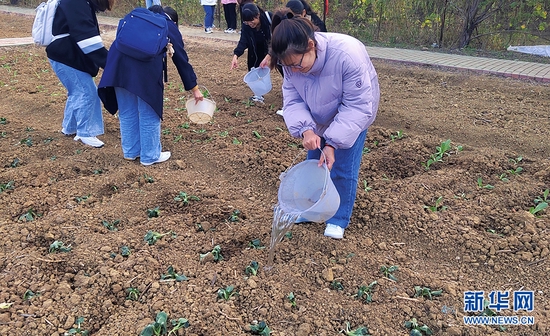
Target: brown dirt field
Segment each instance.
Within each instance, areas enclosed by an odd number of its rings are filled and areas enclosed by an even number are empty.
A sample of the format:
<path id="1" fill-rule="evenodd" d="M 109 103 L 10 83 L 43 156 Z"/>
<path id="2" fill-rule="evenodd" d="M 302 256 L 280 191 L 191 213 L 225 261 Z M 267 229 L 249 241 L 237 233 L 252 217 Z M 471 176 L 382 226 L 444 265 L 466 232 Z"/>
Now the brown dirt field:
<path id="1" fill-rule="evenodd" d="M 233 43 L 185 37 L 188 53 L 201 83 L 210 90 L 219 107 L 211 123 L 200 125 L 189 123 L 184 107 L 185 96 L 173 65 L 169 70 L 170 82 L 165 89 L 165 116 L 162 139 L 164 149 L 173 152 L 170 161 L 148 167 L 122 159 L 118 120 L 105 112 L 106 134 L 99 137 L 107 144 L 101 149 L 89 148 L 59 133 L 66 92 L 53 73 L 42 48 L 30 46 L 0 48 L 0 187 L 0 234 L 0 304 L 0 335 L 54 335 L 77 334 L 76 318 L 85 318 L 79 328 L 93 335 L 137 335 L 163 310 L 171 319 L 186 318 L 191 325 L 176 335 L 248 335 L 254 321 L 265 321 L 275 335 L 338 335 L 346 327 L 367 326 L 371 335 L 408 335 L 404 323 L 414 317 L 437 335 L 550 335 L 549 260 L 550 225 L 549 208 L 533 216 L 528 210 L 550 185 L 550 87 L 544 84 L 459 72 L 442 71 L 375 61 L 383 94 L 378 117 L 368 133 L 353 218 L 343 241 L 323 237 L 323 224 L 309 223 L 292 227 L 292 234 L 277 246 L 273 271 L 265 271 L 268 249 L 251 249 L 250 242 L 255 239 L 268 246 L 280 175 L 301 153 L 301 141 L 290 138 L 282 118 L 274 113 L 281 105 L 280 76 L 272 73 L 274 90 L 265 96 L 265 105 L 246 104 L 251 92 L 241 79 L 246 72 L 244 57 L 239 70 L 229 71 Z M 497 315 L 534 316 L 534 325 L 507 326 L 503 331 L 496 326 L 465 326 L 463 316 L 476 314 L 464 312 L 464 291 L 534 291 L 534 311 L 506 309 Z M 31 18 L 0 13 L 0 37 L 24 37 L 30 35 Z M 422 166 L 445 140 L 451 139 L 451 152 L 427 170 Z M 377 281 L 370 304 L 356 297 L 359 287 Z M 415 285 L 443 291 L 441 296 L 430 299 L 414 296 Z M 199 262 L 199 256 L 211 250 L 219 244 L 224 260 Z M 189 278 L 185 282 L 161 280 L 169 267 Z M 218 289 L 233 285 L 238 293 L 227 301 L 217 298 Z M 150 246 L 143 240 L 148 230 L 169 234 Z M 55 240 L 72 247 L 70 252 L 48 253 Z M 181 192 L 200 198 L 186 205 L 173 199 Z M 379 268 L 396 265 L 395 281 L 385 278 Z M 247 276 L 243 270 L 254 260 L 260 264 L 257 276 Z M 137 300 L 128 300 L 128 288 L 139 289 Z M 147 210 L 159 207 L 160 217 L 148 218 Z M 429 210 L 441 196 L 440 211 Z M 229 220 L 235 209 L 241 212 L 237 221 Z M 119 220 L 116 232 L 105 226 Z M 103 38 L 109 43 L 113 32 L 106 31 Z M 130 254 L 123 257 L 122 248 L 129 247 Z M 296 306 L 286 297 L 292 292 Z"/>

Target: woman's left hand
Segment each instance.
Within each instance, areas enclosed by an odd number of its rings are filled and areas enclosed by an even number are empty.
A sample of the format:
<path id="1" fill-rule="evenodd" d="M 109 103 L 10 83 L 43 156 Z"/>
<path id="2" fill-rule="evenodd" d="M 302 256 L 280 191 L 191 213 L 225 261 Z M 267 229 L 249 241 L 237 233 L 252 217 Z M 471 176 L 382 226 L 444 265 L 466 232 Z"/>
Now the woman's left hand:
<path id="1" fill-rule="evenodd" d="M 327 145 L 326 144 L 322 150 L 322 154 L 319 161 L 319 166 L 320 166 L 325 162 L 325 158 L 326 158 L 327 169 L 331 170 L 333 165 L 335 161 L 335 157 L 334 153 L 335 151 L 334 147 Z"/>

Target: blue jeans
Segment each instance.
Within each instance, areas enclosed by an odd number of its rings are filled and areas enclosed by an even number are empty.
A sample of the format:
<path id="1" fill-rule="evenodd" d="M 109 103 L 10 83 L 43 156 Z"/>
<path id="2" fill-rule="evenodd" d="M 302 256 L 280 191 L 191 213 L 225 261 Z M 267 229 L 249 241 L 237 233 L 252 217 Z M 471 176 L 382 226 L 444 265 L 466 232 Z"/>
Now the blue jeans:
<path id="1" fill-rule="evenodd" d="M 203 8 L 205 12 L 205 28 L 212 28 L 214 20 L 214 16 L 215 6 L 203 5 Z"/>
<path id="2" fill-rule="evenodd" d="M 337 225 L 345 229 L 349 224 L 353 208 L 355 202 L 359 173 L 367 131 L 360 133 L 352 148 L 346 149 L 339 149 L 335 150 L 335 162 L 331 170 L 330 175 L 340 196 L 340 205 L 335 215 L 326 221 L 326 223 Z M 308 151 L 307 159 L 319 159 L 321 152 L 317 150 Z M 321 137 L 321 148 L 324 148 L 325 140 Z"/>
<path id="3" fill-rule="evenodd" d="M 120 125 L 122 151 L 125 158 L 133 159 L 139 156 L 142 163 L 153 163 L 157 161 L 161 152 L 161 143 L 160 139 L 161 129 L 161 119 L 151 106 L 139 97 L 123 88 L 119 87 L 115 87 L 116 94 L 119 110 L 118 114 Z"/>
<path id="4" fill-rule="evenodd" d="M 61 63 L 48 59 L 55 73 L 68 92 L 62 124 L 62 128 L 66 134 L 76 134 L 81 137 L 94 137 L 104 133 L 104 127 L 101 103 L 97 93 L 97 87 L 92 76 L 85 72 L 80 71 Z"/>
<path id="5" fill-rule="evenodd" d="M 154 5 L 159 5 L 160 7 L 161 3 L 160 0 L 145 0 L 146 6 L 146 8 L 148 8 Z"/>

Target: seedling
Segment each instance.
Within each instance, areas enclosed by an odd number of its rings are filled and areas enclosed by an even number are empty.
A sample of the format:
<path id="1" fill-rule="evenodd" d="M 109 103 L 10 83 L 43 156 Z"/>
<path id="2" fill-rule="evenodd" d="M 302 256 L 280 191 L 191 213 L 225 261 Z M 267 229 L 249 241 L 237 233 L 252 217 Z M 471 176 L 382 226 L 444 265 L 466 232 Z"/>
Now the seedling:
<path id="1" fill-rule="evenodd" d="M 173 267 L 174 266 L 169 266 L 167 270 L 167 274 L 165 274 L 161 275 L 161 280 L 165 280 L 170 279 L 176 280 L 178 282 L 190 280 L 184 275 L 180 275 L 176 273 Z"/>
<path id="2" fill-rule="evenodd" d="M 102 222 L 103 226 L 107 228 L 110 231 L 117 231 L 118 229 L 117 227 L 121 220 L 117 219 L 111 222 L 104 220 Z"/>
<path id="3" fill-rule="evenodd" d="M 509 162 L 513 163 L 515 165 L 519 164 L 522 160 L 523 159 L 522 156 L 520 156 L 514 159 L 514 158 L 509 159 Z"/>
<path id="4" fill-rule="evenodd" d="M 177 330 L 182 328 L 186 328 L 190 325 L 187 319 L 183 318 L 180 318 L 176 320 L 171 320 L 172 329 L 168 331 L 167 327 L 168 315 L 162 311 L 157 314 L 155 321 L 146 326 L 144 330 L 138 335 L 143 336 L 161 336 L 165 335 L 169 336 L 173 334 L 176 335 Z"/>
<path id="5" fill-rule="evenodd" d="M 187 205 L 189 204 L 191 200 L 196 201 L 200 201 L 200 198 L 196 196 L 190 195 L 186 194 L 188 193 L 182 192 L 180 191 L 178 195 L 173 199 L 178 202 L 182 202 L 183 205 Z"/>
<path id="6" fill-rule="evenodd" d="M 432 165 L 437 162 L 443 162 L 443 157 L 446 155 L 450 155 L 449 151 L 451 150 L 451 140 L 449 139 L 447 140 L 442 142 L 441 145 L 436 147 L 436 151 L 435 153 L 430 155 L 430 157 L 426 162 L 422 162 L 422 167 L 423 165 L 426 170 L 429 170 L 431 165 Z M 458 146 L 454 149 L 458 152 L 458 151 L 462 151 L 462 146 Z"/>
<path id="7" fill-rule="evenodd" d="M 16 158 L 10 163 L 10 167 L 13 168 L 15 168 L 19 166 L 20 164 L 20 160 L 17 158 Z"/>
<path id="8" fill-rule="evenodd" d="M 252 132 L 255 137 L 259 139 L 262 137 L 257 131 L 254 131 Z"/>
<path id="9" fill-rule="evenodd" d="M 190 128 L 190 124 L 187 122 L 184 123 L 178 126 L 178 128 L 188 129 Z"/>
<path id="10" fill-rule="evenodd" d="M 33 208 L 30 209 L 19 217 L 18 220 L 21 221 L 25 221 L 27 222 L 32 221 L 38 217 L 39 217 L 42 215 L 35 212 Z"/>
<path id="11" fill-rule="evenodd" d="M 121 252 L 120 252 L 123 257 L 128 257 L 131 253 L 130 248 L 127 246 L 122 246 L 120 249 Z"/>
<path id="12" fill-rule="evenodd" d="M 293 292 L 290 292 L 287 296 L 286 298 L 290 301 L 292 307 L 296 307 L 297 306 L 296 301 L 295 294 L 294 296 Z"/>
<path id="13" fill-rule="evenodd" d="M 8 309 L 12 306 L 10 305 L 13 305 L 13 302 L 4 302 L 0 303 L 0 309 Z"/>
<path id="14" fill-rule="evenodd" d="M 426 335 L 432 335 L 432 332 L 429 327 L 425 326 L 427 325 L 420 326 L 417 321 L 415 317 L 410 320 L 405 322 L 405 324 L 404 324 L 406 328 L 410 329 L 410 336 L 421 336 L 425 334 Z"/>
<path id="15" fill-rule="evenodd" d="M 91 195 L 85 195 L 83 196 L 78 196 L 73 199 L 78 203 L 81 203 L 86 201 L 90 196 Z"/>
<path id="16" fill-rule="evenodd" d="M 0 120 L 0 124 L 4 125 L 7 124 L 7 119 L 3 117 L 1 117 Z"/>
<path id="17" fill-rule="evenodd" d="M 94 175 L 99 175 L 103 174 L 103 170 L 101 169 L 95 169 L 93 172 Z"/>
<path id="18" fill-rule="evenodd" d="M 431 300 L 432 300 L 434 296 L 439 296 L 441 295 L 443 291 L 441 290 L 437 290 L 433 291 L 429 288 L 425 287 L 415 286 L 414 289 L 415 292 L 414 297 L 426 297 Z"/>
<path id="19" fill-rule="evenodd" d="M 9 182 L 1 184 L 0 185 L 0 193 L 6 190 L 13 190 L 14 188 L 14 181 L 9 181 Z"/>
<path id="20" fill-rule="evenodd" d="M 49 137 L 45 139 L 44 138 L 43 143 L 47 144 L 51 143 L 54 139 L 55 138 Z"/>
<path id="21" fill-rule="evenodd" d="M 233 138 L 232 143 L 236 145 L 240 145 L 243 143 L 236 138 Z"/>
<path id="22" fill-rule="evenodd" d="M 447 209 L 449 207 L 441 205 L 442 199 L 443 201 L 443 196 L 441 196 L 434 202 L 436 203 L 432 206 L 426 206 L 426 205 L 422 208 L 427 209 L 433 212 L 443 211 Z"/>
<path id="23" fill-rule="evenodd" d="M 251 333 L 255 335 L 268 336 L 271 334 L 271 330 L 270 329 L 264 321 L 261 321 L 256 324 L 251 325 L 249 326 Z"/>
<path id="24" fill-rule="evenodd" d="M 150 183 L 154 183 L 155 181 L 153 177 L 146 174 L 144 174 L 144 178 L 145 182 Z"/>
<path id="25" fill-rule="evenodd" d="M 131 287 L 126 289 L 127 296 L 126 297 L 127 300 L 136 301 L 140 300 L 139 299 L 140 294 L 141 294 L 139 289 L 134 287 Z"/>
<path id="26" fill-rule="evenodd" d="M 263 249 L 266 247 L 262 245 L 260 239 L 254 239 L 248 243 L 249 244 L 247 245 L 253 249 Z"/>
<path id="27" fill-rule="evenodd" d="M 22 297 L 24 301 L 30 300 L 34 298 L 34 297 L 39 295 L 39 293 L 34 293 L 32 290 L 28 289 L 27 289 L 23 295 L 23 297 Z"/>
<path id="28" fill-rule="evenodd" d="M 512 175 L 519 175 L 523 170 L 523 168 L 521 167 L 517 167 L 514 169 L 507 170 L 508 173 Z"/>
<path id="29" fill-rule="evenodd" d="M 291 231 L 289 231 L 285 233 L 284 237 L 288 239 L 288 240 L 292 240 L 293 236 Z"/>
<path id="30" fill-rule="evenodd" d="M 238 222 L 240 219 L 241 214 L 240 210 L 236 209 L 231 213 L 231 214 L 228 220 L 231 222 Z"/>
<path id="31" fill-rule="evenodd" d="M 335 279 L 331 282 L 330 287 L 332 289 L 340 291 L 344 290 L 344 287 L 341 281 Z"/>
<path id="32" fill-rule="evenodd" d="M 160 212 L 159 207 L 156 207 L 152 209 L 148 209 L 147 212 L 148 218 L 159 217 Z"/>
<path id="33" fill-rule="evenodd" d="M 395 135 L 393 134 L 390 135 L 390 139 L 392 142 L 396 140 L 397 139 L 402 139 L 405 135 L 402 130 L 398 130 Z"/>
<path id="34" fill-rule="evenodd" d="M 380 271 L 384 276 L 385 277 L 391 280 L 397 281 L 397 278 L 392 273 L 398 270 L 398 266 L 390 266 L 388 267 L 383 265 L 382 267 L 381 265 Z"/>
<path id="35" fill-rule="evenodd" d="M 218 299 L 222 299 L 226 301 L 229 301 L 233 296 L 238 295 L 238 292 L 236 292 L 234 286 L 226 286 L 228 287 L 218 289 L 217 294 Z"/>
<path id="36" fill-rule="evenodd" d="M 372 301 L 372 296 L 374 292 L 374 288 L 377 284 L 377 281 L 374 281 L 367 286 L 363 285 L 359 287 L 357 294 L 353 295 L 359 300 L 363 300 L 366 303 L 371 303 Z"/>
<path id="37" fill-rule="evenodd" d="M 346 322 L 346 328 L 340 331 L 340 333 L 344 333 L 347 336 L 370 336 L 369 332 L 367 327 L 361 326 L 353 330 L 351 330 L 351 327 L 349 322 Z"/>
<path id="38" fill-rule="evenodd" d="M 169 129 L 163 129 L 162 132 L 163 135 L 167 135 L 171 134 L 171 130 Z"/>
<path id="39" fill-rule="evenodd" d="M 152 245 L 156 243 L 157 241 L 158 240 L 162 238 L 162 237 L 171 233 L 174 234 L 170 231 L 166 233 L 162 234 L 161 234 L 157 232 L 150 230 L 145 234 L 144 241 L 148 243 L 148 245 Z"/>
<path id="40" fill-rule="evenodd" d="M 50 246 L 48 251 L 49 253 L 66 252 L 70 252 L 72 249 L 71 245 L 65 245 L 64 242 L 60 241 L 54 241 Z"/>
<path id="41" fill-rule="evenodd" d="M 218 134 L 220 137 L 227 137 L 229 133 L 228 131 L 223 131 Z"/>
<path id="42" fill-rule="evenodd" d="M 365 180 L 363 180 L 363 186 L 365 193 L 367 193 L 372 190 L 372 187 L 368 186 L 368 182 Z"/>
<path id="43" fill-rule="evenodd" d="M 506 173 L 503 173 L 499 175 L 499 179 L 504 182 L 509 182 L 509 180 Z"/>
<path id="44" fill-rule="evenodd" d="M 81 324 L 83 324 L 85 319 L 83 318 L 85 317 L 78 317 L 75 322 L 75 323 L 77 327 L 69 329 L 64 335 L 66 336 L 71 335 L 78 335 L 85 336 L 89 335 L 89 331 L 81 329 Z"/>
<path id="45" fill-rule="evenodd" d="M 19 144 L 23 144 L 29 146 L 27 147 L 31 147 L 33 145 L 32 140 L 29 136 L 28 138 L 23 138 L 25 139 L 20 140 Z"/>
<path id="46" fill-rule="evenodd" d="M 548 207 L 548 196 L 550 192 L 550 189 L 546 189 L 543 193 L 543 195 L 536 198 L 534 201 L 536 205 L 535 207 L 531 207 L 529 210 L 530 213 L 534 215 L 544 210 Z"/>
<path id="47" fill-rule="evenodd" d="M 258 262 L 254 261 L 252 261 L 245 269 L 245 274 L 248 276 L 256 276 L 259 268 L 259 266 Z"/>
<path id="48" fill-rule="evenodd" d="M 484 185 L 483 182 L 482 177 L 478 177 L 477 182 L 477 184 L 478 188 L 492 190 L 490 189 L 494 189 L 494 186 L 493 186 L 489 184 Z"/>
<path id="49" fill-rule="evenodd" d="M 210 254 L 213 256 L 213 260 L 217 262 L 223 260 L 223 257 L 221 253 L 221 247 L 218 245 L 216 245 L 213 249 L 212 251 L 208 252 L 205 254 L 200 254 L 200 261 L 202 261 L 206 256 Z"/>

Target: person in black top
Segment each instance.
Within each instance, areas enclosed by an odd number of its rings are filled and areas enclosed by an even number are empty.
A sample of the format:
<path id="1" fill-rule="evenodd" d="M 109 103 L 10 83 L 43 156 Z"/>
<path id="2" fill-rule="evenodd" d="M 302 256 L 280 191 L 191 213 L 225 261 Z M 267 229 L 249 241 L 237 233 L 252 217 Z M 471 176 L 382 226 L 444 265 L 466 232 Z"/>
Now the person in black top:
<path id="1" fill-rule="evenodd" d="M 327 32 L 326 25 L 312 9 L 308 3 L 304 0 L 290 0 L 285 6 L 290 9 L 295 15 L 308 18 L 314 25 L 318 27 L 320 32 Z"/>
<path id="2" fill-rule="evenodd" d="M 268 53 L 271 37 L 271 14 L 268 12 L 261 12 L 257 6 L 251 2 L 243 6 L 242 11 L 242 15 L 243 23 L 241 29 L 241 35 L 237 46 L 234 50 L 234 54 L 231 65 L 231 69 L 234 69 L 238 67 L 238 59 L 248 48 L 247 66 L 249 70 L 255 67 L 259 67 L 261 62 L 262 62 Z"/>

